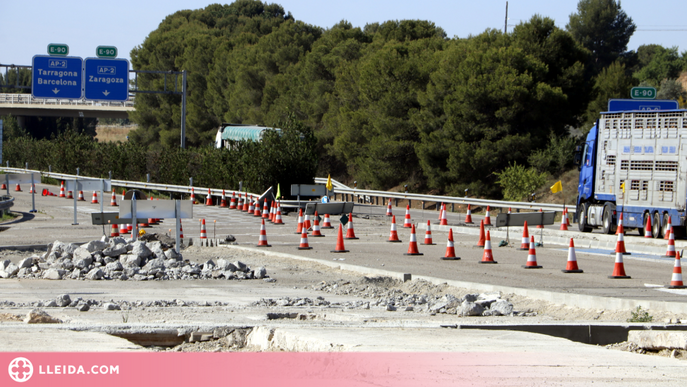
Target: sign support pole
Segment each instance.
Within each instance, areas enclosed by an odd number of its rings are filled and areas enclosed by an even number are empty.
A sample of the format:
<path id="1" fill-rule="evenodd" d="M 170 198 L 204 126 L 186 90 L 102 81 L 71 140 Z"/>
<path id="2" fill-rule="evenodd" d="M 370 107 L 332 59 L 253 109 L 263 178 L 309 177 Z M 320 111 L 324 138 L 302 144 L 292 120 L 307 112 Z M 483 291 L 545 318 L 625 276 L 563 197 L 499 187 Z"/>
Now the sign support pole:
<path id="1" fill-rule="evenodd" d="M 77 194 L 78 188 L 77 184 L 77 179 L 74 179 L 74 190 L 73 194 L 74 212 L 74 223 L 73 221 L 72 225 L 78 225 L 77 218 Z"/>
<path id="2" fill-rule="evenodd" d="M 138 227 L 136 211 L 137 209 L 136 202 L 136 191 L 133 191 L 132 199 L 131 203 L 132 219 L 132 241 L 137 241 Z"/>
<path id="3" fill-rule="evenodd" d="M 180 221 L 181 205 L 181 201 L 179 200 L 175 200 L 175 221 L 176 235 L 175 240 L 176 244 L 175 245 L 176 251 L 179 255 L 180 253 Z"/>
<path id="4" fill-rule="evenodd" d="M 31 213 L 33 213 L 37 212 L 35 208 L 35 193 L 36 189 L 34 187 L 34 173 L 31 173 L 31 179 L 32 197 L 32 210 L 28 211 Z"/>
<path id="5" fill-rule="evenodd" d="M 105 182 L 102 178 L 101 180 L 100 199 L 100 211 L 102 214 L 103 210 L 104 194 L 104 190 Z"/>

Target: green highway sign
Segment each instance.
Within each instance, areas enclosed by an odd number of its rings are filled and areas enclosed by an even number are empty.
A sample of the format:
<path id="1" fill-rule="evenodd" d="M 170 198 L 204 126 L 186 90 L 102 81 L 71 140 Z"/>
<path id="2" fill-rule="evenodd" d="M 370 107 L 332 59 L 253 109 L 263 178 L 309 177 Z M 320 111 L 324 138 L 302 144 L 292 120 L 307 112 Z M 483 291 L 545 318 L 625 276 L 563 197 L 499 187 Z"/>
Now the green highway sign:
<path id="1" fill-rule="evenodd" d="M 633 87 L 631 90 L 631 98 L 634 99 L 645 99 L 652 100 L 656 98 L 656 89 L 652 87 Z"/>
<path id="2" fill-rule="evenodd" d="M 47 51 L 50 56 L 67 56 L 69 52 L 69 50 L 68 45 L 64 44 L 56 44 L 52 43 L 47 46 Z"/>
<path id="3" fill-rule="evenodd" d="M 96 53 L 97 57 L 102 58 L 116 58 L 118 54 L 118 51 L 116 47 L 112 46 L 98 46 L 96 50 Z"/>

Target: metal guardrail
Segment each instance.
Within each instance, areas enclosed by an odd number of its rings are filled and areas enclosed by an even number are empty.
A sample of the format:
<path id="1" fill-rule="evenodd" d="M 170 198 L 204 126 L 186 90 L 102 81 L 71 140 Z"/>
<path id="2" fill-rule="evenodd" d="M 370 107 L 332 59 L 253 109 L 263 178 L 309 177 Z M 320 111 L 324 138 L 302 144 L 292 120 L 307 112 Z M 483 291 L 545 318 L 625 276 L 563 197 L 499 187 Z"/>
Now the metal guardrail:
<path id="1" fill-rule="evenodd" d="M 0 211 L 6 211 L 10 209 L 13 206 L 14 202 L 14 197 L 6 195 L 1 195 L 0 198 Z"/>
<path id="2" fill-rule="evenodd" d="M 562 211 L 564 206 L 560 204 L 529 202 L 516 202 L 481 199 L 477 198 L 430 195 L 371 190 L 353 189 L 335 180 L 332 179 L 333 193 L 348 194 L 356 196 L 380 197 L 407 200 L 415 200 L 428 202 L 454 204 L 468 204 L 480 206 L 490 206 L 496 208 L 504 208 L 523 209 L 536 211 L 540 209 L 547 211 Z M 212 196 L 222 196 L 222 190 L 205 187 L 187 186 L 118 180 L 111 180 L 112 186 L 122 187 L 130 189 L 141 189 L 190 194 L 192 190 L 196 194 L 204 195 L 209 192 Z M 1 170 L 13 173 L 37 173 L 46 177 L 62 180 L 72 180 L 77 178 L 88 179 L 93 177 L 40 171 L 21 168 L 0 167 Z M 319 184 L 326 184 L 327 178 L 314 178 L 315 182 Z M 261 194 L 248 193 L 248 197 L 252 200 L 259 198 Z M 291 205 L 298 203 L 297 201 L 283 201 L 284 204 Z M 565 205 L 568 210 L 575 210 L 575 205 Z M 231 196 L 232 192 L 246 193 L 237 191 L 229 191 L 227 196 Z M 303 205 L 308 202 L 300 201 Z"/>
<path id="3" fill-rule="evenodd" d="M 350 188 L 339 182 L 332 181 L 335 193 L 348 194 L 358 196 L 378 197 L 408 200 L 415 200 L 429 202 L 453 204 L 468 204 L 480 206 L 490 206 L 496 208 L 508 208 L 519 209 L 553 211 L 562 211 L 565 206 L 561 204 L 530 202 L 517 202 L 493 200 L 475 198 L 417 194 L 409 193 L 368 190 Z M 326 184 L 327 178 L 315 178 L 315 182 L 319 184 Z M 566 205 L 566 209 L 575 211 L 575 205 Z"/>
<path id="4" fill-rule="evenodd" d="M 21 93 L 0 93 L 0 104 L 27 105 L 45 105 L 68 106 L 83 106 L 106 107 L 128 107 L 133 108 L 135 96 L 130 95 L 128 101 L 93 101 L 81 99 L 34 98 L 31 94 Z"/>

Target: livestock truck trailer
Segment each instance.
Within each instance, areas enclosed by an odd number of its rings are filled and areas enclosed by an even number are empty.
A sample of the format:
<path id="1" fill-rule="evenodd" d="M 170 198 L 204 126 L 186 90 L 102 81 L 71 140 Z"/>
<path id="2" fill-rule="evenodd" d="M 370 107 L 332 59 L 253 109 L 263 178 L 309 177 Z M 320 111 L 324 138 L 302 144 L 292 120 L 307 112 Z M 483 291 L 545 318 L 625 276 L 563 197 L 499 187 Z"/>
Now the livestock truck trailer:
<path id="1" fill-rule="evenodd" d="M 665 110 L 639 110 L 639 105 L 632 110 L 610 111 L 603 113 L 587 135 L 585 145 L 579 148 L 576 157 L 580 170 L 576 211 L 580 231 L 589 232 L 598 227 L 606 234 L 615 233 L 619 216 L 623 213 L 623 228 L 637 229 L 642 236 L 647 223 L 650 219 L 652 236 L 658 238 L 664 236 L 669 221 L 676 238 L 684 236 L 685 232 L 687 191 L 687 110 L 679 110 L 675 101 L 675 109 Z"/>

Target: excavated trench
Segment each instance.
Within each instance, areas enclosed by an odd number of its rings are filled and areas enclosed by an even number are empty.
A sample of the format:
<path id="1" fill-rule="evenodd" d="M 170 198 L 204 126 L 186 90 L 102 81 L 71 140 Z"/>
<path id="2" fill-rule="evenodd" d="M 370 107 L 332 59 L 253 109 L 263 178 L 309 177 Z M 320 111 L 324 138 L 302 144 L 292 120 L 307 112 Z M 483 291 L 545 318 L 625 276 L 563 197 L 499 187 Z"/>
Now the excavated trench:
<path id="1" fill-rule="evenodd" d="M 515 324 L 457 324 L 455 325 L 441 325 L 442 328 L 455 329 L 477 329 L 484 330 L 517 331 L 540 334 L 566 339 L 576 342 L 593 345 L 605 345 L 621 343 L 628 340 L 628 333 L 633 330 L 656 331 L 687 331 L 687 326 L 679 325 L 650 325 L 628 324 L 621 325 L 605 324 Z M 145 347 L 173 347 L 186 343 L 202 342 L 222 339 L 231 336 L 233 345 L 240 349 L 245 346 L 247 334 L 263 335 L 260 341 L 267 343 L 271 341 L 274 334 L 280 328 L 275 328 L 251 326 L 230 327 L 226 325 L 216 327 L 205 327 L 201 329 L 191 329 L 182 327 L 178 329 L 168 328 L 137 330 L 130 329 L 107 332 L 108 334 L 125 339 L 135 344 Z M 282 319 L 299 320 L 312 320 L 313 316 L 300 313 L 267 313 L 267 321 L 273 321 Z M 295 348 L 280 348 L 284 350 L 298 350 Z"/>

